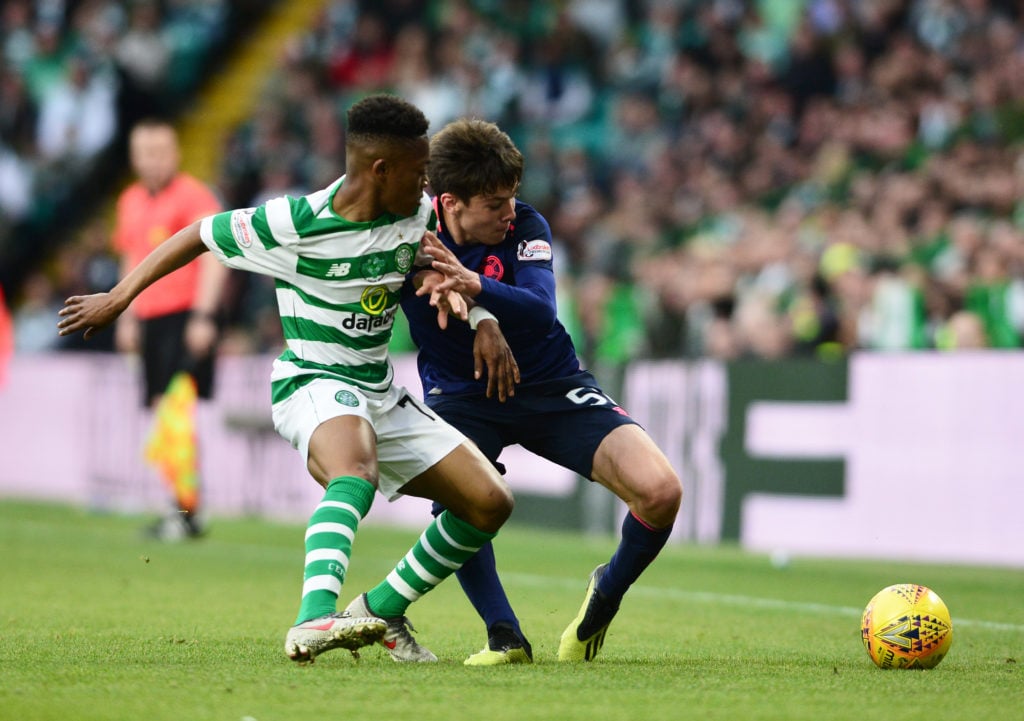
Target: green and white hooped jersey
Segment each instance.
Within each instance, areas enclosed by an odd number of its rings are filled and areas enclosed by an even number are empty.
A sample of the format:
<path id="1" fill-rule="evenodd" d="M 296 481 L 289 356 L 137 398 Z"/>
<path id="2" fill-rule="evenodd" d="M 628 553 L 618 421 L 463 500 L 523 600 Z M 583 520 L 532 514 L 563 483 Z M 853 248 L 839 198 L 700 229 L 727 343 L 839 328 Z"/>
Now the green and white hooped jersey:
<path id="1" fill-rule="evenodd" d="M 431 201 L 425 192 L 416 215 L 405 217 L 386 215 L 369 222 L 352 222 L 338 216 L 331 207 L 334 195 L 344 180 L 344 176 L 324 189 L 299 198 L 287 196 L 272 199 L 260 207 L 230 211 L 207 217 L 200 223 L 203 242 L 229 267 L 275 277 L 276 292 L 286 349 L 275 362 L 272 377 L 272 403 L 279 403 L 316 378 L 324 377 L 342 380 L 373 394 L 387 392 L 394 376 L 387 351 L 402 282 L 412 266 L 424 231 L 435 223 Z"/>

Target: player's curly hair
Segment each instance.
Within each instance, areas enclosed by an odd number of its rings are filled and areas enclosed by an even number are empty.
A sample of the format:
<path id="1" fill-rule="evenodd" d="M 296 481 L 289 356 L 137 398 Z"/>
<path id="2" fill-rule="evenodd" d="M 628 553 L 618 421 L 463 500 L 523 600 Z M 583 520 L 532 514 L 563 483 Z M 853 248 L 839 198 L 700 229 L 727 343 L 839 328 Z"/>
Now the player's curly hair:
<path id="1" fill-rule="evenodd" d="M 460 119 L 449 124 L 431 138 L 427 175 L 431 188 L 437 196 L 448 192 L 466 203 L 475 195 L 485 195 L 517 187 L 523 175 L 524 161 L 523 156 L 509 136 L 493 123 L 477 119 Z"/>
<path id="2" fill-rule="evenodd" d="M 398 96 L 387 94 L 378 94 L 364 98 L 350 107 L 347 114 L 347 124 L 349 140 L 354 140 L 374 138 L 386 138 L 406 140 L 414 140 L 426 136 L 429 123 L 425 116 L 419 108 Z"/>

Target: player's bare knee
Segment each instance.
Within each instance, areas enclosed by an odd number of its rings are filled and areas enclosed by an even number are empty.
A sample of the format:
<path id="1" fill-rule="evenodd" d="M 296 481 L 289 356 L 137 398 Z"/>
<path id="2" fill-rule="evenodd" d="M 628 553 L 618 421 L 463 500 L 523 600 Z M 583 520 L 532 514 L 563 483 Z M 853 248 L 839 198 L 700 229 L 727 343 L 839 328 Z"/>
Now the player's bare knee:
<path id="1" fill-rule="evenodd" d="M 483 498 L 478 500 L 473 511 L 475 518 L 473 525 L 481 530 L 491 533 L 497 532 L 511 514 L 514 504 L 514 500 L 510 490 L 503 483 L 493 487 Z"/>
<path id="2" fill-rule="evenodd" d="M 488 526 L 485 530 L 492 532 L 496 532 L 505 522 L 511 515 L 514 505 L 514 498 L 509 488 L 503 484 L 494 489 L 490 496 L 487 510 L 488 522 Z"/>
<path id="3" fill-rule="evenodd" d="M 653 483 L 647 485 L 634 497 L 632 505 L 634 513 L 646 523 L 655 528 L 664 528 L 674 523 L 682 501 L 682 483 L 674 473 L 667 472 Z"/>
<path id="4" fill-rule="evenodd" d="M 514 504 L 513 497 L 506 483 L 495 473 L 492 479 L 485 473 L 483 477 L 479 477 L 471 486 L 462 486 L 460 492 L 445 499 L 443 503 L 452 513 L 478 529 L 490 533 L 497 532 L 510 515 Z"/>
<path id="5" fill-rule="evenodd" d="M 379 485 L 378 470 L 376 462 L 362 463 L 357 462 L 343 465 L 333 464 L 320 461 L 311 453 L 307 462 L 307 468 L 311 475 L 321 486 L 325 487 L 334 479 L 343 476 L 352 476 L 364 479 L 375 487 Z"/>

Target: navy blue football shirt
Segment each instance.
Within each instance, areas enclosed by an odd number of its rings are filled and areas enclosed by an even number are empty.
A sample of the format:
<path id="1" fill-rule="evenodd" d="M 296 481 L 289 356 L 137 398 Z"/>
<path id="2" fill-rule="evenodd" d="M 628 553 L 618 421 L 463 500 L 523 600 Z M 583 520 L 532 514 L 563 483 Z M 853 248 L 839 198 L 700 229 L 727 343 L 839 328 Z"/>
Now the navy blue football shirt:
<path id="1" fill-rule="evenodd" d="M 558 320 L 550 227 L 543 216 L 530 206 L 517 200 L 515 218 L 503 242 L 497 245 L 456 245 L 449 236 L 439 213 L 437 235 L 465 266 L 480 273 L 482 290 L 474 300 L 495 315 L 519 367 L 522 385 L 574 375 L 581 369 L 570 335 Z M 474 380 L 473 342 L 475 333 L 466 322 L 451 317 L 445 331 L 437 326 L 436 309 L 430 306 L 427 297 L 418 297 L 408 281 L 403 287 L 401 305 L 409 320 L 411 336 L 419 349 L 418 366 L 424 393 L 450 395 L 486 392 L 486 378 Z"/>

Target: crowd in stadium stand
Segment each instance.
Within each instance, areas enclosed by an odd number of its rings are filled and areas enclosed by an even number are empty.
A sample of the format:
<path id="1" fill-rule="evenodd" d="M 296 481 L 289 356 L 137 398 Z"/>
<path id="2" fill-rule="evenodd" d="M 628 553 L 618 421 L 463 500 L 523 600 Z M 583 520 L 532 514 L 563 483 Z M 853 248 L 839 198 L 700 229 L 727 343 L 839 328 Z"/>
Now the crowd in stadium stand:
<path id="1" fill-rule="evenodd" d="M 0 11 L 0 152 L 4 161 L 0 185 L 0 204 L 8 221 L 20 221 L 64 193 L 90 162 L 115 142 L 124 125 L 141 116 L 169 112 L 164 104 L 193 83 L 204 53 L 222 32 L 226 1 L 179 0 L 162 4 L 155 0 L 114 1 L 8 0 Z"/>
<path id="2" fill-rule="evenodd" d="M 103 226 L 81 233 L 75 224 L 83 223 L 98 193 L 116 191 L 112 181 L 123 165 L 126 129 L 143 116 L 174 114 L 174 105 L 195 88 L 202 69 L 224 37 L 231 0 L 9 0 L 0 6 L 0 271 L 0 283 L 15 291 L 17 347 L 23 351 L 54 347 L 51 316 L 56 303 L 68 293 L 106 289 L 117 277 L 116 261 L 109 252 Z M 44 270 L 37 268 L 44 250 L 57 254 Z"/>
<path id="3" fill-rule="evenodd" d="M 1009 0 L 573 0 L 556 4 L 525 0 L 331 1 L 310 30 L 291 40 L 254 116 L 232 135 L 218 185 L 229 207 L 257 204 L 269 196 L 320 187 L 343 169 L 343 111 L 356 98 L 381 89 L 399 93 L 425 110 L 433 130 L 466 113 L 498 121 L 524 149 L 528 168 L 520 195 L 551 220 L 563 292 L 561 312 L 588 363 L 622 363 L 634 357 L 776 358 L 797 355 L 836 357 L 855 349 L 1020 347 L 1024 318 L 1024 7 Z M 269 351 L 278 332 L 259 312 L 273 300 L 259 287 L 249 289 L 237 347 Z"/>

